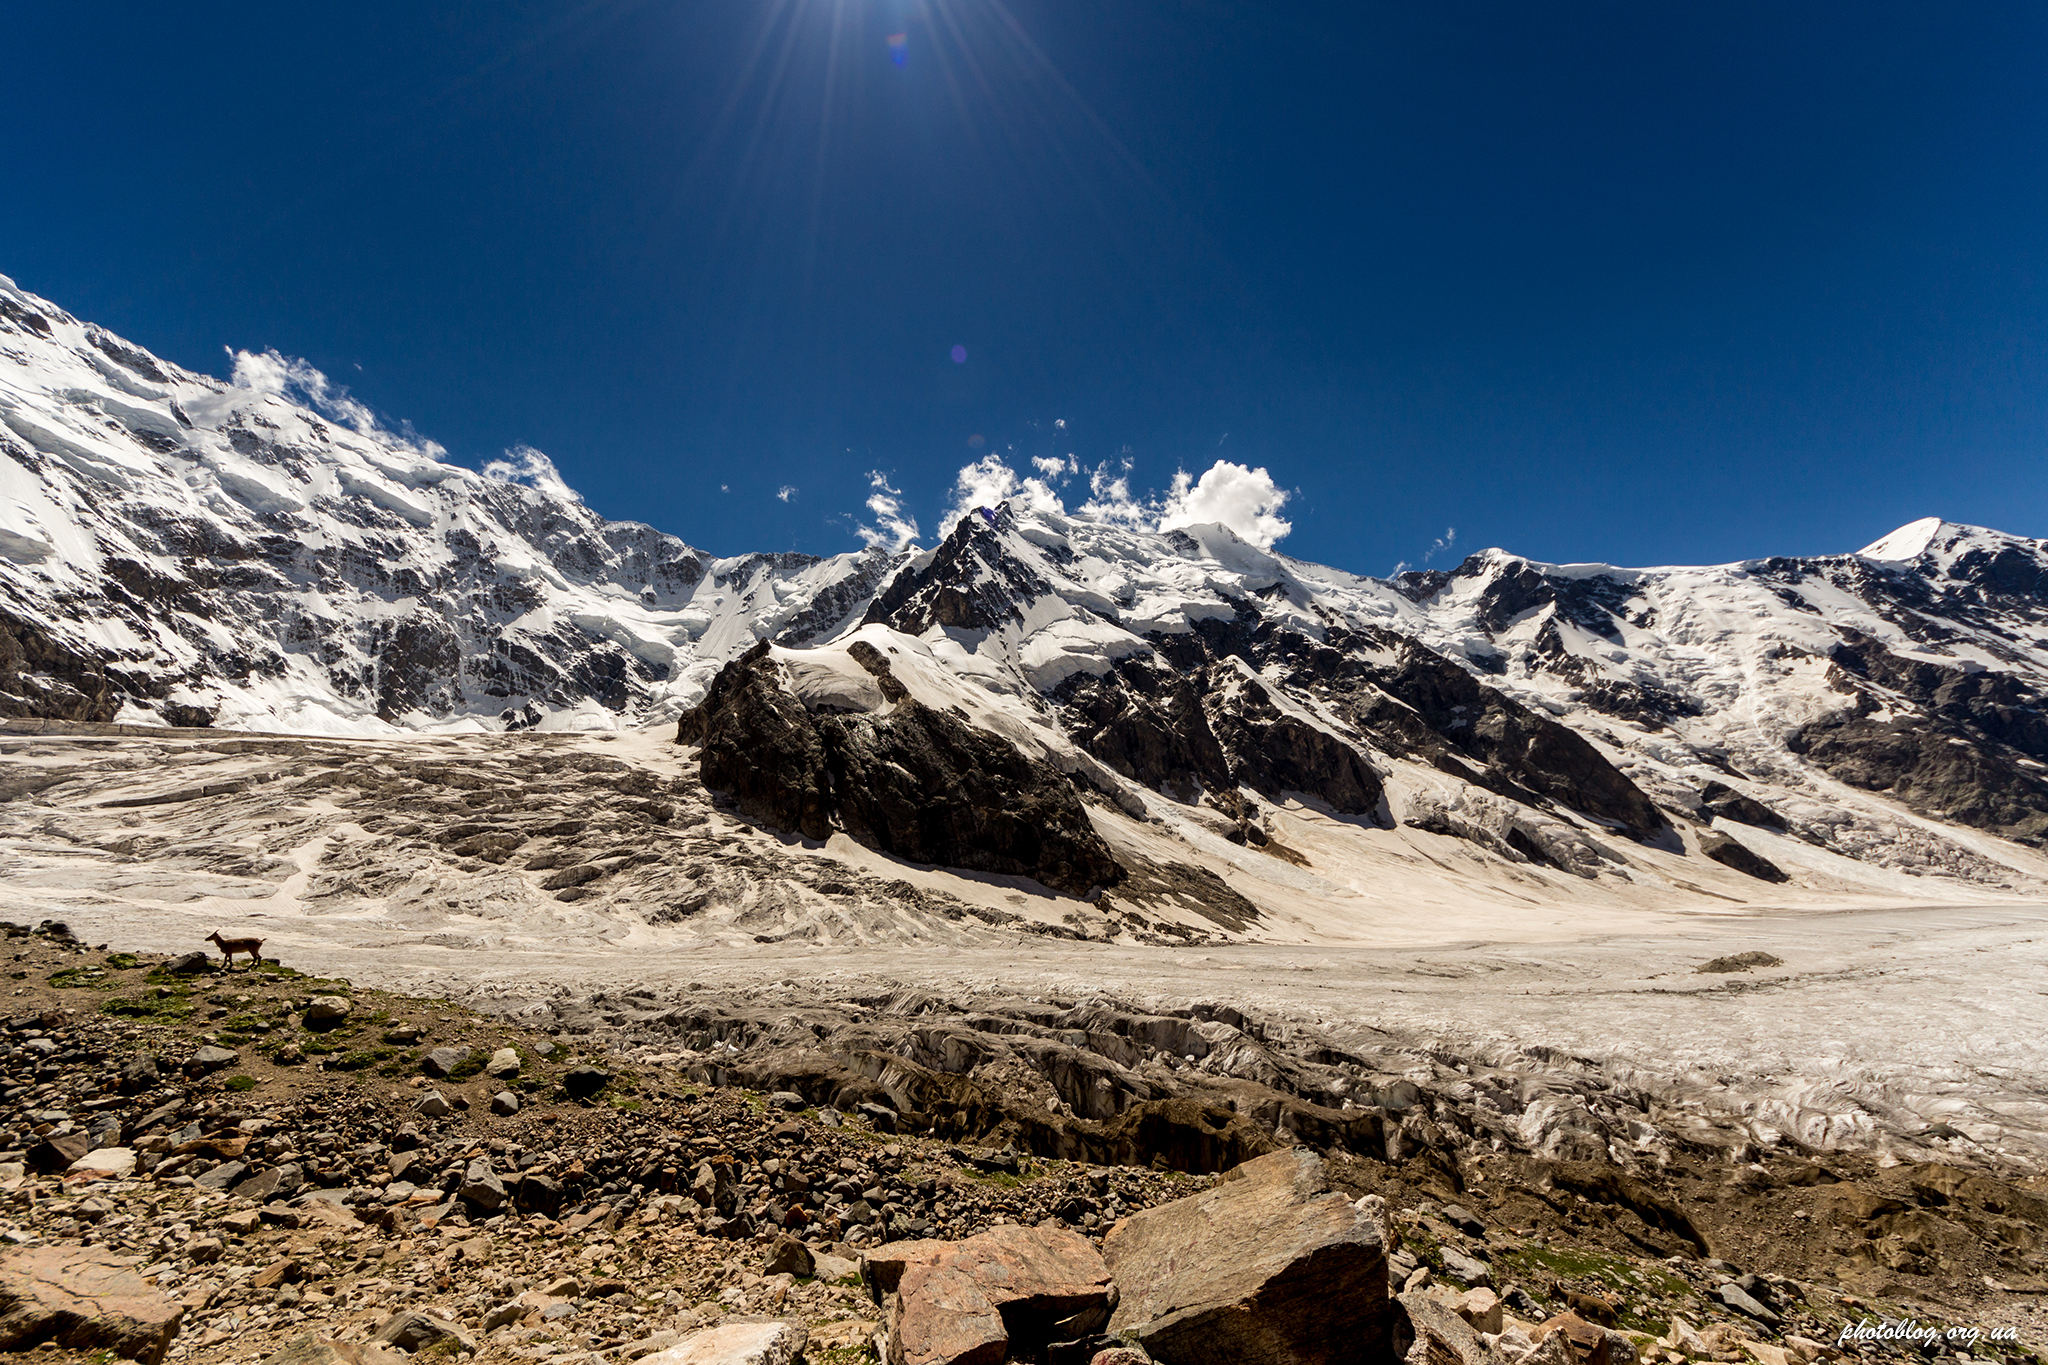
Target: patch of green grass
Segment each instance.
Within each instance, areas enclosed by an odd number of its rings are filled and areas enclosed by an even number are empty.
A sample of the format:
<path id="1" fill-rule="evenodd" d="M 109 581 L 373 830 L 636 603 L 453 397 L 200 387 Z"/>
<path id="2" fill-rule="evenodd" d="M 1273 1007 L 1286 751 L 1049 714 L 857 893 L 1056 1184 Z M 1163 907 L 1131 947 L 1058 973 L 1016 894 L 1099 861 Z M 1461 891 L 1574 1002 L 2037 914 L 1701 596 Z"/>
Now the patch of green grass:
<path id="1" fill-rule="evenodd" d="M 1660 1335 L 1669 1328 L 1668 1319 L 1643 1313 L 1636 1305 L 1642 1303 L 1646 1291 L 1665 1298 L 1690 1299 L 1697 1293 L 1685 1279 L 1656 1266 L 1639 1267 L 1622 1258 L 1580 1248 L 1558 1248 L 1529 1245 L 1497 1253 L 1494 1265 L 1549 1288 L 1547 1281 L 1591 1281 L 1595 1286 L 1614 1291 L 1622 1306 L 1617 1314 L 1617 1323 L 1623 1330 Z"/>
<path id="2" fill-rule="evenodd" d="M 165 988 L 159 988 L 142 996 L 109 998 L 101 1007 L 101 1013 L 117 1017 L 158 1022 L 173 1022 L 186 1020 L 192 1014 L 193 1006 L 183 992 Z"/>
<path id="3" fill-rule="evenodd" d="M 354 1071 L 374 1067 L 391 1061 L 397 1054 L 396 1049 L 386 1047 L 382 1048 L 352 1050 L 331 1058 L 327 1064 L 329 1070 Z"/>
<path id="4" fill-rule="evenodd" d="M 447 1078 L 451 1081 L 463 1081 L 474 1077 L 482 1072 L 489 1059 L 489 1054 L 479 1049 L 473 1049 L 450 1070 Z"/>
<path id="5" fill-rule="evenodd" d="M 639 1112 L 642 1108 L 642 1103 L 637 1099 L 605 1094 L 602 1098 L 607 1104 L 616 1109 L 631 1112 Z"/>
<path id="6" fill-rule="evenodd" d="M 106 964 L 110 969 L 125 970 L 137 967 L 140 961 L 136 954 L 125 952 L 116 952 L 108 955 L 106 959 Z"/>
<path id="7" fill-rule="evenodd" d="M 112 988 L 121 983 L 108 978 L 104 970 L 98 966 L 82 965 L 61 969 L 47 978 L 50 985 L 57 988 Z"/>
<path id="8" fill-rule="evenodd" d="M 221 1029 L 247 1033 L 266 1032 L 270 1029 L 270 1021 L 259 1015 L 246 1013 L 225 1019 L 219 1024 Z"/>
<path id="9" fill-rule="evenodd" d="M 258 1083 L 256 1078 L 247 1074 L 238 1074 L 228 1078 L 225 1084 L 228 1091 L 243 1092 L 253 1089 Z"/>
<path id="10" fill-rule="evenodd" d="M 256 964 L 256 970 L 261 973 L 284 979 L 298 979 L 303 974 L 271 959 L 265 959 Z"/>

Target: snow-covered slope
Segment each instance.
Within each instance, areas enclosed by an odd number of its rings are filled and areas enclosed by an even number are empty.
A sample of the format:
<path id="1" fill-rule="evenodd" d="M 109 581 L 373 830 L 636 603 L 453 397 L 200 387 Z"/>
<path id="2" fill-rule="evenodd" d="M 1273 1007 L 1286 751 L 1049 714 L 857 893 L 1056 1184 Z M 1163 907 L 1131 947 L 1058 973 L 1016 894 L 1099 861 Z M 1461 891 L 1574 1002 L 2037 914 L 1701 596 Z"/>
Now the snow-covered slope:
<path id="1" fill-rule="evenodd" d="M 1173 847 L 1131 852 L 1157 833 L 1303 885 L 1365 848 L 1350 885 L 1454 851 L 1535 879 L 1687 887 L 1686 867 L 1733 869 L 1749 884 L 1885 892 L 1934 874 L 1976 894 L 2039 888 L 2048 829 L 2048 553 L 2038 541 L 1928 519 L 1851 554 L 1691 568 L 1548 565 L 1489 550 L 1450 570 L 1375 580 L 1291 559 L 1211 523 L 1158 532 L 1134 517 L 1069 516 L 1043 498 L 969 511 L 931 549 L 713 559 L 649 527 L 599 518 L 531 451 L 474 472 L 447 463 L 433 444 L 385 429 L 314 374 L 271 355 L 239 355 L 231 384 L 183 371 L 0 280 L 0 715 L 331 733 L 617 727 L 675 715 L 700 702 L 714 674 L 764 640 L 795 704 L 815 713 L 888 710 L 847 650 L 860 639 L 890 652 L 914 692 L 1100 797 L 1128 866 L 1167 864 Z"/>
<path id="2" fill-rule="evenodd" d="M 639 719 L 699 690 L 719 661 L 761 636 L 829 631 L 862 605 L 884 557 L 769 555 L 719 561 L 645 525 L 606 521 L 589 510 L 532 451 L 478 474 L 441 461 L 437 446 L 380 429 L 367 413 L 273 355 L 239 355 L 231 385 L 187 372 L 0 280 L 0 711 L 82 719 L 218 725 L 305 732 L 610 724 Z"/>

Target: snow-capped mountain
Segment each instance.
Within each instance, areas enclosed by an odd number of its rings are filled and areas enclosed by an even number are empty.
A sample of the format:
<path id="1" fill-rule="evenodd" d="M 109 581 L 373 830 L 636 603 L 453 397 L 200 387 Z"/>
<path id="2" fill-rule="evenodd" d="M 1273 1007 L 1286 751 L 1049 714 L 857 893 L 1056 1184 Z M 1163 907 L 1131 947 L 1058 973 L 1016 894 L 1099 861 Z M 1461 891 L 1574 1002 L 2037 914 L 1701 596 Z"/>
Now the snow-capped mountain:
<path id="1" fill-rule="evenodd" d="M 680 715 L 712 766 L 765 762 L 747 727 L 779 716 L 795 768 L 722 782 L 813 831 L 861 826 L 883 847 L 896 812 L 833 784 L 946 756 L 978 753 L 987 733 L 1131 819 L 1208 819 L 1236 848 L 1286 860 L 1272 812 L 1305 802 L 1350 827 L 1445 837 L 1486 858 L 1594 879 L 1632 879 L 1656 858 L 1708 859 L 1749 879 L 1862 886 L 1857 877 L 1938 874 L 1987 888 L 2035 886 L 2048 869 L 2030 850 L 2048 838 L 2048 555 L 2041 542 L 1927 520 L 1852 554 L 1684 569 L 1542 564 L 1489 550 L 1451 570 L 1373 579 L 1293 560 L 1213 523 L 1165 531 L 1018 502 L 969 510 L 932 549 L 714 559 L 653 528 L 599 518 L 531 451 L 474 472 L 445 462 L 431 443 L 386 430 L 311 373 L 271 355 L 239 355 L 232 383 L 187 372 L 0 280 L 0 715 L 329 733 L 613 727 Z M 1095 867 L 1082 822 L 1037 775 L 1019 779 L 1073 832 L 1068 862 Z M 699 707 L 727 667 L 714 714 Z"/>
<path id="2" fill-rule="evenodd" d="M 699 691 L 717 662 L 765 635 L 804 639 L 858 613 L 885 565 L 882 555 L 710 557 L 651 527 L 597 517 L 530 451 L 479 474 L 441 461 L 437 447 L 383 430 L 344 398 L 328 401 L 323 381 L 271 355 L 239 355 L 232 384 L 184 371 L 0 279 L 0 713 L 347 734 L 406 727 L 460 728 L 618 723 Z"/>

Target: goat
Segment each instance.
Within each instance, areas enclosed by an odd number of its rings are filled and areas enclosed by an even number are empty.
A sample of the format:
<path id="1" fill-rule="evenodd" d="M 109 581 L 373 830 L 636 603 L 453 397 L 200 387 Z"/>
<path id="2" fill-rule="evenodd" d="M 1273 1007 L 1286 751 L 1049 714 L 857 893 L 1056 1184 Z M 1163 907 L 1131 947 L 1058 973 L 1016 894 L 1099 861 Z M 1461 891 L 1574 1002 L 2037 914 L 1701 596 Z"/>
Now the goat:
<path id="1" fill-rule="evenodd" d="M 226 968 L 231 968 L 234 954 L 238 952 L 249 954 L 253 965 L 261 963 L 260 949 L 265 940 L 260 938 L 225 939 L 216 931 L 208 936 L 208 940 L 218 946 L 224 954 L 224 963 Z"/>

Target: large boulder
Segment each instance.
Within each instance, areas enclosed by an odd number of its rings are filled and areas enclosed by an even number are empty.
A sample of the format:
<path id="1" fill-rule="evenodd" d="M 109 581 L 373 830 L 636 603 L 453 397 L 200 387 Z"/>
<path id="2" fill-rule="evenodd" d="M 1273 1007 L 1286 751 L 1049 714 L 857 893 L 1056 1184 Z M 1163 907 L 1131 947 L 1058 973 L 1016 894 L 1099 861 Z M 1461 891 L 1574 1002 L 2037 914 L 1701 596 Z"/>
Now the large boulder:
<path id="1" fill-rule="evenodd" d="M 78 1351 L 104 1350 L 151 1365 L 161 1361 L 179 1327 L 184 1309 L 144 1281 L 125 1259 L 102 1247 L 52 1246 L 13 1250 L 0 1259 L 0 1350 L 13 1351 L 49 1340 Z"/>
<path id="2" fill-rule="evenodd" d="M 1375 1221 L 1329 1187 L 1322 1160 L 1312 1152 L 1297 1150 L 1267 1155 L 1233 1168 L 1211 1190 L 1121 1219 L 1109 1232 L 1102 1251 L 1121 1294 L 1108 1330 L 1133 1336 L 1154 1355 L 1184 1365 L 1329 1365 L 1377 1359 L 1386 1350 L 1391 1316 L 1383 1232 Z"/>
<path id="3" fill-rule="evenodd" d="M 994 1365 L 1012 1355 L 1035 1358 L 1050 1342 L 1074 1340 L 1101 1331 L 1117 1301 L 1108 1268 L 1092 1243 L 1070 1230 L 1002 1225 L 959 1242 L 924 1240 L 891 1243 L 863 1257 L 862 1275 L 886 1311 L 889 1365 Z"/>

